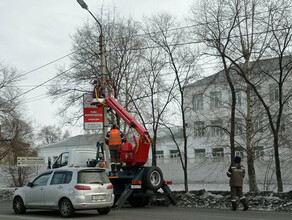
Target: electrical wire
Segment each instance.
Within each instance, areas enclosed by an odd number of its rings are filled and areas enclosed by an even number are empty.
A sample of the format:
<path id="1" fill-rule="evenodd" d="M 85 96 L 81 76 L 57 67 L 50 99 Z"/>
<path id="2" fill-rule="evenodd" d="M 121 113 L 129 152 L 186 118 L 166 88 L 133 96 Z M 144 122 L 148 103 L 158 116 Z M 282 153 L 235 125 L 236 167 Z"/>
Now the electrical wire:
<path id="1" fill-rule="evenodd" d="M 38 70 L 70 56 L 85 48 L 81 48 L 79 49 L 74 51 L 66 55 L 54 60 L 32 70 L 20 75 L 20 77 L 27 75 Z M 19 96 L 18 97 L 22 96 L 40 87 L 64 74 L 72 69 L 73 69 L 80 64 L 84 62 L 85 61 L 82 62 L 77 64 L 71 67 L 65 71 L 46 81 L 40 84 L 35 86 L 31 89 L 23 93 Z M 205 40 L 201 40 L 197 41 L 183 42 L 179 43 L 167 45 L 170 46 L 181 46 L 195 44 L 205 43 L 207 41 Z M 179 30 L 198 26 L 201 25 L 205 25 L 210 23 L 202 23 L 197 25 L 192 25 L 174 28 L 169 30 L 171 30 L 171 31 L 175 30 Z M 136 48 L 132 48 L 128 49 L 129 51 L 138 50 L 142 50 L 160 48 L 162 47 L 158 45 L 159 46 L 144 47 Z M 280 31 L 290 29 L 292 26 L 289 27 L 275 30 L 265 31 L 254 33 L 252 34 L 258 34 L 269 33 L 273 31 Z M 155 32 L 133 35 L 136 36 L 146 36 L 152 33 L 160 33 L 161 31 L 159 32 Z M 109 50 L 108 53 L 121 51 L 123 50 Z M 239 37 L 238 35 L 234 35 L 229 38 L 234 38 Z M 248 36 L 251 34 L 247 34 L 245 35 L 241 35 L 244 36 Z M 6 102 L 9 102 L 13 100 L 10 100 Z M 228 39 L 226 38 L 221 38 L 224 39 Z"/>
<path id="2" fill-rule="evenodd" d="M 47 80 L 28 90 L 24 92 L 16 97 L 5 102 L 2 104 L 6 104 L 13 101 L 14 100 L 21 97 L 30 92 L 35 90 L 36 89 L 57 78 L 63 75 L 76 67 L 81 64 L 85 62 L 86 61 L 82 61 L 74 65 L 68 69 Z"/>
<path id="3" fill-rule="evenodd" d="M 20 77 L 25 76 L 31 73 L 43 68 L 61 60 L 70 56 L 85 48 L 81 48 L 79 49 L 74 51 L 61 57 L 56 59 L 41 66 L 27 72 L 20 75 Z M 173 31 L 187 29 L 196 27 L 211 24 L 219 21 L 215 21 L 213 22 L 205 22 L 193 25 L 189 25 L 185 26 L 177 27 L 169 29 L 168 31 Z M 151 34 L 163 33 L 161 32 L 163 31 L 157 31 L 153 32 L 133 35 L 133 37 L 144 36 L 148 36 Z M 292 6 L 290 7 L 289 7 L 281 9 L 276 9 L 272 10 L 272 11 L 285 10 L 289 10 L 287 9 L 292 7 Z M 255 13 L 257 14 L 261 14 L 266 13 L 271 11 L 261 11 L 263 12 Z M 120 39 L 127 38 L 125 37 L 121 37 Z M 221 21 L 227 21 L 228 19 L 224 20 Z M 95 44 L 97 42 L 95 42 L 91 44 Z"/>

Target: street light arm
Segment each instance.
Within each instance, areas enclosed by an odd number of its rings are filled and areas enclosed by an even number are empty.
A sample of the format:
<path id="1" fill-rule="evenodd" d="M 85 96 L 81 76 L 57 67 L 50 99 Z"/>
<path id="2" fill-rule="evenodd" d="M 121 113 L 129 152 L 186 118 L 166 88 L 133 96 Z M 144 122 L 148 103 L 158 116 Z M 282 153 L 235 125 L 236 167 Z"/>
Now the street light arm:
<path id="1" fill-rule="evenodd" d="M 89 9 L 85 9 L 88 11 L 98 24 L 100 28 L 101 34 L 102 36 L 103 34 L 102 29 L 102 25 L 101 24 L 97 19 L 91 12 Z"/>
<path id="2" fill-rule="evenodd" d="M 102 25 L 101 24 L 97 19 L 91 12 L 88 8 L 88 5 L 82 0 L 77 0 L 78 4 L 84 9 L 88 11 L 98 24 L 100 28 L 101 34 L 102 36 Z"/>

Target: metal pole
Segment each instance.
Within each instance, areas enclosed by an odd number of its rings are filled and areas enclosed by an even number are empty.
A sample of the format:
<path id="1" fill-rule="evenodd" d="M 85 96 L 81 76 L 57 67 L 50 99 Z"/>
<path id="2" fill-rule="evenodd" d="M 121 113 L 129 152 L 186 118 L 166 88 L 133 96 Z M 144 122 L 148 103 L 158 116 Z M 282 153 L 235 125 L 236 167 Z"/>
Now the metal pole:
<path id="1" fill-rule="evenodd" d="M 99 37 L 100 48 L 101 52 L 101 65 L 102 83 L 102 88 L 103 88 L 105 92 L 105 96 L 107 96 L 108 95 L 106 79 L 107 74 L 106 72 L 105 53 L 105 44 L 104 37 L 102 33 L 102 29 L 101 28 L 101 33 Z M 103 105 L 103 137 L 105 141 L 108 129 L 107 112 L 107 107 L 104 107 Z M 109 149 L 108 145 L 104 142 L 105 158 L 107 163 L 107 167 L 110 167 Z"/>
<path id="2" fill-rule="evenodd" d="M 104 91 L 106 96 L 108 95 L 106 79 L 107 74 L 106 70 L 105 53 L 105 44 L 102 27 L 101 23 L 97 20 L 97 19 L 91 12 L 88 8 L 87 4 L 82 0 L 77 0 L 77 1 L 81 7 L 89 12 L 91 16 L 92 16 L 99 26 L 100 30 L 99 42 L 100 52 L 101 65 L 102 83 L 102 88 Z M 106 136 L 108 128 L 107 113 L 107 108 L 103 106 L 103 135 L 104 141 Z M 109 152 L 109 147 L 104 142 L 105 157 L 107 163 L 107 167 L 109 167 L 110 163 Z"/>

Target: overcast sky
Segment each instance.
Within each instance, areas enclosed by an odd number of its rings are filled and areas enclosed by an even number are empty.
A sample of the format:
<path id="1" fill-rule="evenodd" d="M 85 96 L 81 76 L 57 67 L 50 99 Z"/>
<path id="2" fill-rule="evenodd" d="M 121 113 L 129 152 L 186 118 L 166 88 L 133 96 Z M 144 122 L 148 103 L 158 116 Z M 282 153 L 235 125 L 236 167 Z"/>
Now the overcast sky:
<path id="1" fill-rule="evenodd" d="M 75 0 L 18 0 L 8 1 L 0 0 L 0 20 L 1 24 L 0 39 L 0 62 L 7 65 L 15 67 L 19 72 L 23 74 L 42 66 L 59 58 L 71 52 L 71 46 L 72 42 L 70 37 L 74 34 L 76 28 L 81 26 L 87 21 L 92 20 L 88 12 L 82 9 Z M 136 19 L 142 19 L 143 15 L 148 16 L 163 11 L 169 12 L 181 18 L 186 14 L 193 0 L 107 0 L 85 0 L 90 10 L 94 13 L 98 11 L 102 6 L 109 7 L 115 6 L 118 12 L 123 16 L 131 16 Z M 27 116 L 33 118 L 36 123 L 41 126 L 46 125 L 58 125 L 56 114 L 57 104 L 52 104 L 50 99 L 46 94 L 46 87 L 41 87 L 27 94 L 21 101 L 25 103 Z M 57 72 L 56 67 L 64 64 L 68 62 L 65 58 L 55 63 L 26 75 L 20 85 L 20 87 L 24 92 L 42 83 L 56 75 Z M 81 133 L 83 130 L 74 128 L 73 134 Z"/>

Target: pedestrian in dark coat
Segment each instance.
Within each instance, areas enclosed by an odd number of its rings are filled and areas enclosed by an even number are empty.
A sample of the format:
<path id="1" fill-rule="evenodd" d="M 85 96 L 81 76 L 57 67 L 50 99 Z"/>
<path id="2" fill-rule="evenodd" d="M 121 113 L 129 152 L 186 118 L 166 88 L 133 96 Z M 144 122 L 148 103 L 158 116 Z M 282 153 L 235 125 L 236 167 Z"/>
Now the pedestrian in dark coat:
<path id="1" fill-rule="evenodd" d="M 241 163 L 241 158 L 238 156 L 237 155 L 234 159 L 234 163 L 230 166 L 227 172 L 227 176 L 230 177 L 229 186 L 230 184 L 231 196 L 232 210 L 235 211 L 237 210 L 237 198 L 238 196 L 240 203 L 241 201 L 244 207 L 243 211 L 249 210 L 248 209 L 248 207 L 247 200 L 243 194 L 243 179 L 245 175 L 245 170 L 242 164 Z"/>

